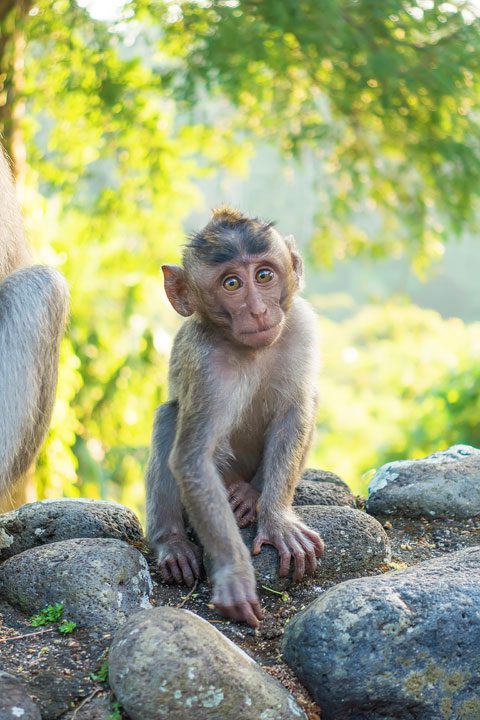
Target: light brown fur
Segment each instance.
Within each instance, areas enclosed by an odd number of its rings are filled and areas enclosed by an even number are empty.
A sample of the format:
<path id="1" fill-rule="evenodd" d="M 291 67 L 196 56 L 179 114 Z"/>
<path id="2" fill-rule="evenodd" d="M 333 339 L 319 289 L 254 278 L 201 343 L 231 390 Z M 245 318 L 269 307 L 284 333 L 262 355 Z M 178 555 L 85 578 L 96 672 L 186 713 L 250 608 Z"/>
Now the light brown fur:
<path id="1" fill-rule="evenodd" d="M 177 311 L 189 317 L 175 338 L 170 365 L 170 401 L 157 411 L 147 482 L 148 537 L 158 556 L 163 578 L 190 583 L 199 575 L 200 551 L 186 537 L 182 516 L 182 504 L 213 565 L 214 603 L 225 615 L 257 625 L 262 614 L 255 591 L 255 580 L 248 551 L 241 539 L 235 519 L 241 527 L 254 519 L 258 499 L 258 531 L 252 550 L 256 555 L 264 543 L 274 544 L 280 555 L 280 574 L 286 575 L 293 557 L 295 580 L 314 570 L 317 557 L 323 552 L 323 544 L 317 534 L 303 525 L 292 509 L 292 499 L 312 436 L 316 398 L 315 379 L 317 367 L 314 313 L 306 301 L 294 296 L 301 282 L 301 262 L 292 238 L 284 239 L 268 225 L 222 208 L 202 232 L 194 236 L 184 255 L 184 268 L 164 268 L 167 295 Z M 218 247 L 218 220 L 225 234 L 224 246 Z M 216 226 L 214 247 L 210 239 L 212 222 Z M 237 287 L 232 291 L 227 284 L 232 276 Z"/>

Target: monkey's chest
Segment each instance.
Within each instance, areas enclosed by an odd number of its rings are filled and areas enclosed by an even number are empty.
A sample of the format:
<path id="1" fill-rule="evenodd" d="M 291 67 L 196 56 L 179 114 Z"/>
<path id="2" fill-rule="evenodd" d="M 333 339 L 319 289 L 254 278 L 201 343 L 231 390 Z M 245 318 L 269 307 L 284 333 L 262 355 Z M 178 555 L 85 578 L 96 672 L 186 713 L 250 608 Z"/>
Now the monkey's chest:
<path id="1" fill-rule="evenodd" d="M 272 417 L 272 410 L 267 400 L 259 394 L 238 416 L 226 439 L 229 446 L 233 465 L 243 472 L 254 472 L 258 466 L 262 456 L 266 437 Z"/>

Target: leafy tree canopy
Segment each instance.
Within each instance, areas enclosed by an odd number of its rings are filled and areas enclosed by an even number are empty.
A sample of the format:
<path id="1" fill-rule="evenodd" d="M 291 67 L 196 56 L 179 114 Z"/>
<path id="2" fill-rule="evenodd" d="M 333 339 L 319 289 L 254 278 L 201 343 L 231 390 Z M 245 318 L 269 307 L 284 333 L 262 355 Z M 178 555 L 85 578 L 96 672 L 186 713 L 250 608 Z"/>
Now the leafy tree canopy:
<path id="1" fill-rule="evenodd" d="M 168 39 L 170 52 L 180 60 L 174 77 L 178 97 L 194 105 L 207 95 L 227 98 L 239 111 L 234 120 L 237 127 L 280 144 L 286 152 L 300 153 L 306 144 L 317 153 L 322 175 L 317 233 L 314 241 L 317 257 L 324 260 L 362 250 L 378 255 L 407 248 L 420 262 L 441 252 L 441 242 L 474 223 L 480 185 L 479 99 L 480 22 L 469 2 L 425 0 L 282 0 L 185 0 L 177 4 L 146 0 L 132 0 L 136 15 L 155 22 L 163 27 L 162 46 Z M 222 124 L 229 110 L 219 104 L 213 123 Z"/>

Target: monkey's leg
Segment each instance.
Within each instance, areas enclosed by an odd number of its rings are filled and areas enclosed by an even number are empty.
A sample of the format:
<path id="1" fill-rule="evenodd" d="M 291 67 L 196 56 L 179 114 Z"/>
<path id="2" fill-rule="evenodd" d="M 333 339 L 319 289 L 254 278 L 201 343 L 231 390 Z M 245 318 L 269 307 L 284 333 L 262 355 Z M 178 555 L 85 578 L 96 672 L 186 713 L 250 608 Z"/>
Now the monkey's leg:
<path id="1" fill-rule="evenodd" d="M 184 582 L 189 585 L 193 585 L 195 579 L 200 577 L 201 569 L 201 551 L 197 546 L 189 541 L 186 535 L 182 514 L 182 506 L 178 487 L 168 465 L 168 461 L 175 438 L 178 410 L 176 402 L 168 402 L 158 408 L 155 417 L 151 453 L 146 476 L 147 494 L 147 537 L 150 544 L 155 550 L 163 579 L 167 582 Z"/>
<path id="2" fill-rule="evenodd" d="M 57 379 L 59 347 L 68 311 L 68 289 L 62 276 L 51 268 L 40 266 L 31 266 L 13 272 L 0 284 L 0 495 L 6 492 L 28 468 L 34 459 L 47 431 L 55 396 Z"/>
<path id="3" fill-rule="evenodd" d="M 201 390 L 191 402 L 190 414 L 181 413 L 175 442 L 169 464 L 181 490 L 182 498 L 193 526 L 212 563 L 213 568 L 212 577 L 214 588 L 213 603 L 223 614 L 235 620 L 243 620 L 256 627 L 263 615 L 256 593 L 255 577 L 248 551 L 242 540 L 227 498 L 227 494 L 220 475 L 215 464 L 214 456 L 221 430 L 225 430 L 228 420 L 221 415 L 221 407 L 211 408 L 208 414 L 201 409 L 208 406 L 201 401 Z"/>
<path id="4" fill-rule="evenodd" d="M 277 548 L 280 558 L 280 576 L 288 575 L 292 555 L 295 565 L 293 577 L 294 582 L 300 580 L 305 573 L 314 574 L 316 567 L 316 559 L 324 553 L 324 545 L 319 535 L 302 523 L 292 509 L 293 494 L 299 479 L 304 460 L 311 438 L 311 430 L 313 422 L 313 412 L 308 412 L 308 400 L 293 407 L 273 422 L 266 440 L 265 450 L 260 468 L 253 482 L 256 487 L 262 487 L 259 506 L 258 532 L 253 544 L 252 551 L 254 555 L 259 553 L 263 544 L 270 544 Z"/>

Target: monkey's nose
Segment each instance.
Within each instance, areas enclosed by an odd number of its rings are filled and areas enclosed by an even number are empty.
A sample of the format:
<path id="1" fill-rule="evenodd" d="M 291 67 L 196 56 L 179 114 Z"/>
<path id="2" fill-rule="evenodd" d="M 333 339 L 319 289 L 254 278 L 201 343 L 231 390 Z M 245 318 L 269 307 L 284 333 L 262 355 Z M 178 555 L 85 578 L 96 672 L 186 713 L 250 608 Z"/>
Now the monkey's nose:
<path id="1" fill-rule="evenodd" d="M 251 316 L 258 320 L 263 319 L 267 312 L 267 306 L 266 306 L 262 303 L 263 304 L 258 304 L 252 307 L 251 305 L 250 309 Z"/>

